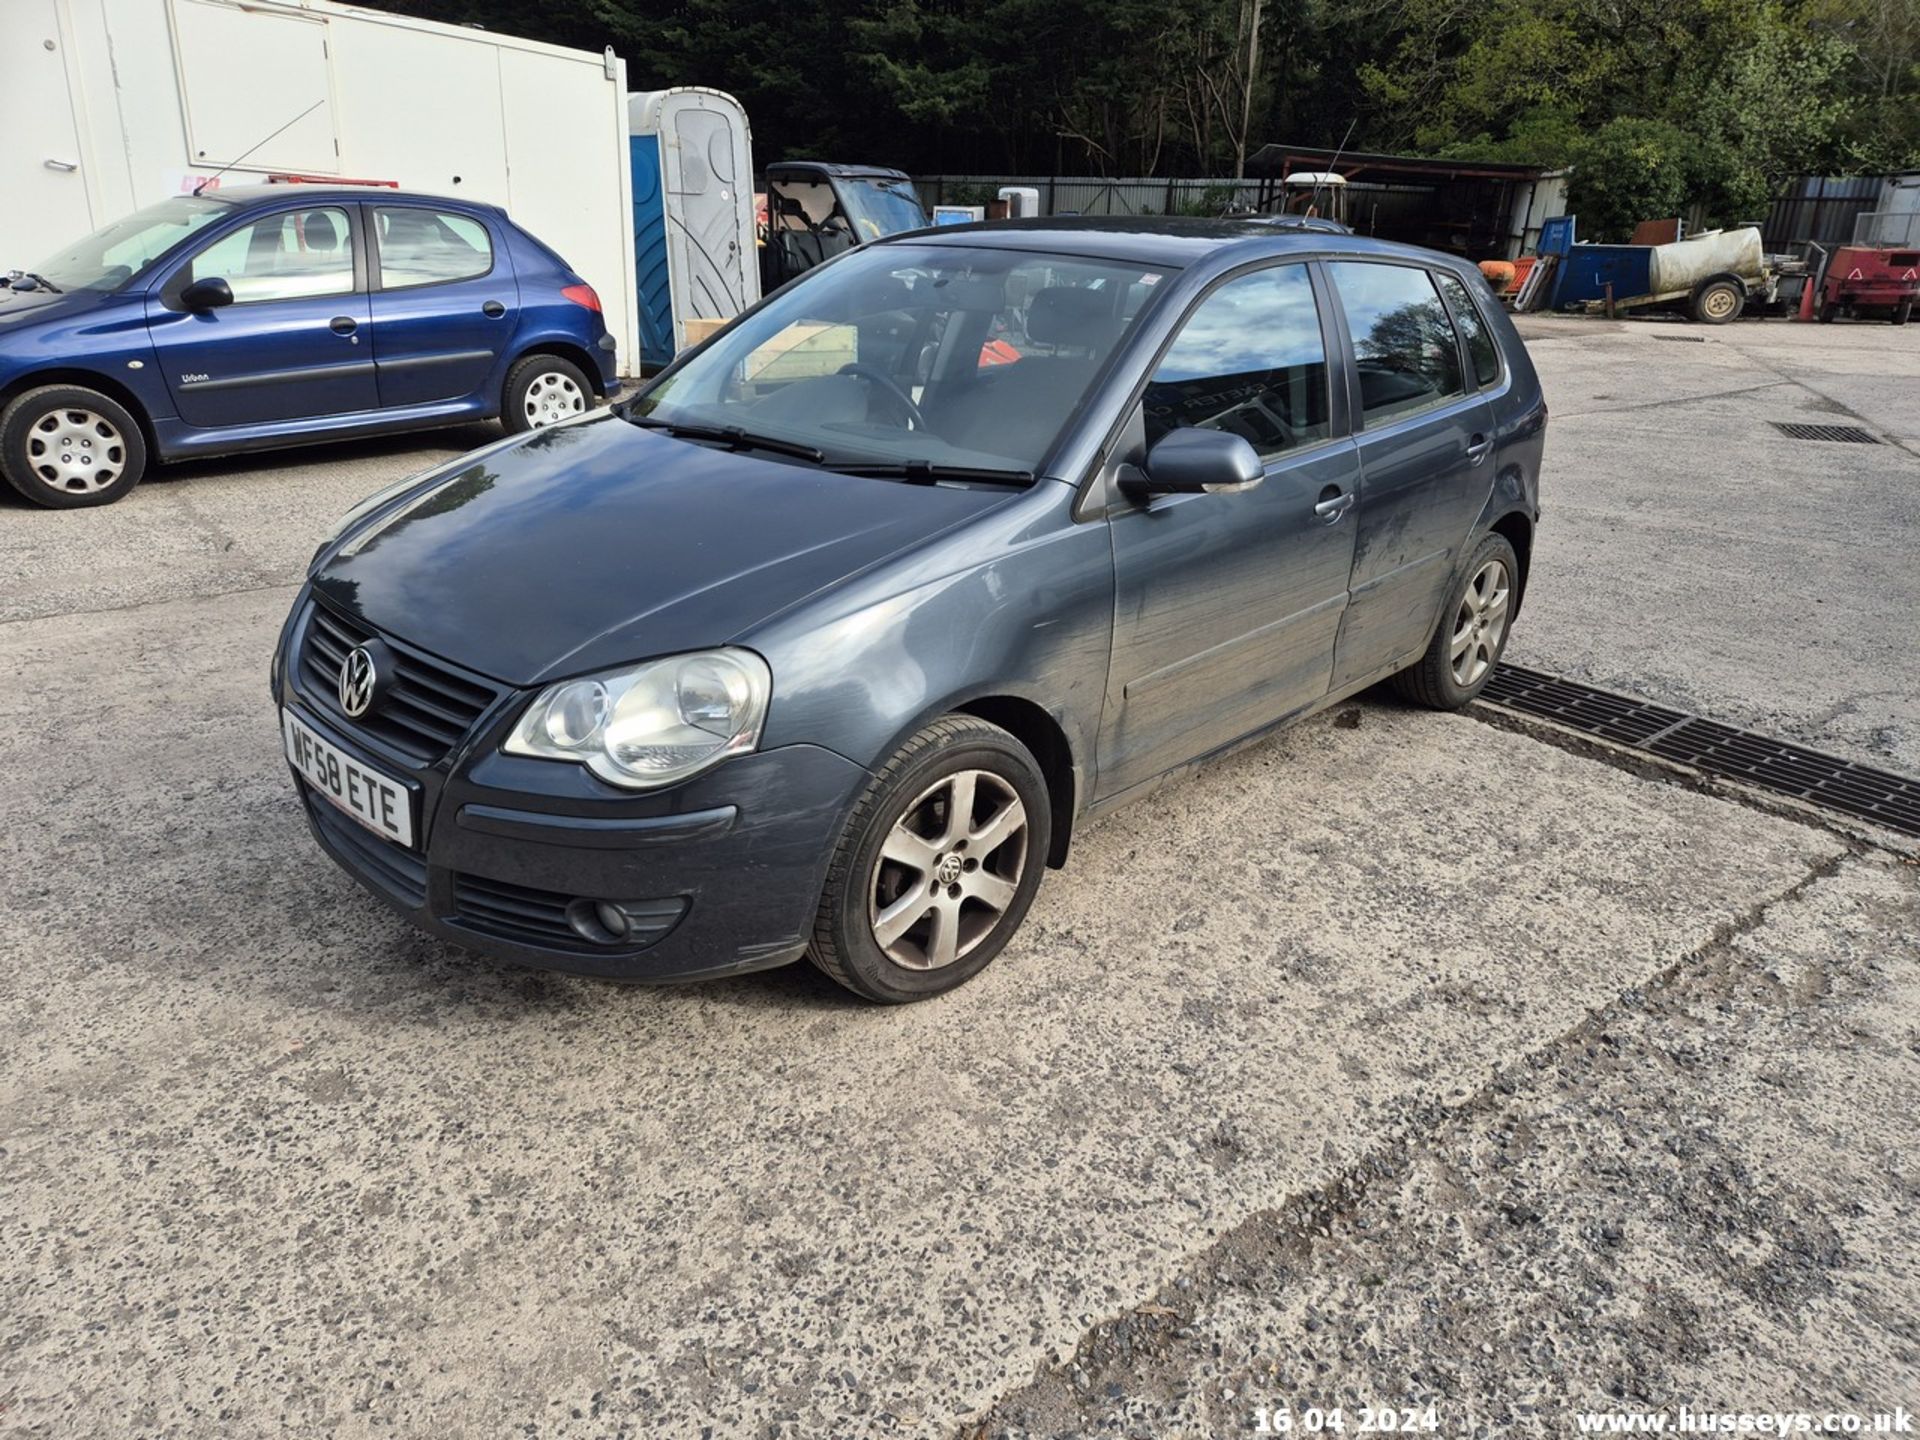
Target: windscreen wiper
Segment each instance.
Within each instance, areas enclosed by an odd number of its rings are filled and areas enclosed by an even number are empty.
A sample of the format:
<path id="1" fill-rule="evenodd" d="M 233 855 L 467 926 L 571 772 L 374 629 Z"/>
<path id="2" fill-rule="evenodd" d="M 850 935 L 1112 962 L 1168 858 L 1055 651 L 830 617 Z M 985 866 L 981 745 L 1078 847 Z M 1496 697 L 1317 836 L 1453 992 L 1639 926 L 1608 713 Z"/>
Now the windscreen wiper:
<path id="1" fill-rule="evenodd" d="M 7 284 L 16 289 L 20 288 L 17 283 L 21 279 L 32 281 L 34 285 L 55 294 L 64 293 L 62 289 L 44 277 L 33 272 L 16 270 L 9 273 L 4 279 L 0 279 L 0 284 Z"/>
<path id="2" fill-rule="evenodd" d="M 839 473 L 859 477 L 901 479 L 912 483 L 931 484 L 943 481 L 959 481 L 1023 487 L 1034 481 L 1033 473 L 1028 470 L 946 464 L 923 460 L 910 460 L 901 462 L 856 462 L 831 466 Z"/>
<path id="3" fill-rule="evenodd" d="M 624 416 L 629 422 L 644 428 L 660 429 L 676 438 L 719 443 L 736 450 L 755 449 L 799 458 L 818 464 L 824 461 L 824 453 L 817 448 L 803 443 L 754 434 L 736 426 L 715 426 L 667 421 L 626 411 Z"/>

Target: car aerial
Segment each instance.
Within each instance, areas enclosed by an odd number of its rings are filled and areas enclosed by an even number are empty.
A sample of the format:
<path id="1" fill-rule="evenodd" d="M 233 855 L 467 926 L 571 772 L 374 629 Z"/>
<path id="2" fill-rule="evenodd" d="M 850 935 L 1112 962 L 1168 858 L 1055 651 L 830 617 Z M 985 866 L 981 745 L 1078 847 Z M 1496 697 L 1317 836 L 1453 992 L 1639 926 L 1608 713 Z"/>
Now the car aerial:
<path id="1" fill-rule="evenodd" d="M 365 885 L 428 932 L 513 962 L 643 981 L 733 974 L 807 958 L 874 1001 L 916 1000 L 965 982 L 1004 947 L 1079 826 L 1192 767 L 1390 677 L 1416 702 L 1450 709 L 1476 696 L 1499 659 L 1527 582 L 1547 410 L 1527 353 L 1472 266 L 1431 252 L 1269 222 L 1051 221 L 920 231 L 853 250 L 762 302 L 615 409 L 507 440 L 367 499 L 317 551 L 271 668 L 285 752 L 318 844 Z"/>
<path id="2" fill-rule="evenodd" d="M 117 221 L 31 269 L 0 279 L 0 474 L 28 501 L 59 509 L 120 500 L 151 463 L 499 417 L 511 431 L 534 428 L 583 411 L 616 389 L 614 351 L 595 292 L 561 258 L 490 205 L 366 187 L 269 184 L 172 197 Z"/>

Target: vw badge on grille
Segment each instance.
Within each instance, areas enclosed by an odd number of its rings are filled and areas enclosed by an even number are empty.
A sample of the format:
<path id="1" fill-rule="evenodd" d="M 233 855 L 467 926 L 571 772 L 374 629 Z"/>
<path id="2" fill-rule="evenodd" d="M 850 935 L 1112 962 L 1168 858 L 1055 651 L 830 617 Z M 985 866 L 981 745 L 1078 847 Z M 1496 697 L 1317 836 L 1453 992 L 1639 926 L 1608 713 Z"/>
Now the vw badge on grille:
<path id="1" fill-rule="evenodd" d="M 379 679 L 373 656 L 367 647 L 361 646 L 350 651 L 341 667 L 338 682 L 338 697 L 345 713 L 352 718 L 361 718 L 371 708 Z"/>

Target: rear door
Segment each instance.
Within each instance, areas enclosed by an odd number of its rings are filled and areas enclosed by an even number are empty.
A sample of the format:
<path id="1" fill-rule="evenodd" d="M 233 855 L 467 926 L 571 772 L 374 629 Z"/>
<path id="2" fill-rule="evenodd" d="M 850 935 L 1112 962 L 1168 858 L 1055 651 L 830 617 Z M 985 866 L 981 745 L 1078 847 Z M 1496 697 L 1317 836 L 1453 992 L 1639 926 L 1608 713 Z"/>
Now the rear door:
<path id="1" fill-rule="evenodd" d="M 1248 439 L 1266 463 L 1262 483 L 1239 494 L 1164 495 L 1110 517 L 1117 582 L 1112 657 L 1100 747 L 1100 796 L 1116 794 L 1311 705 L 1326 695 L 1355 546 L 1351 508 L 1360 479 L 1356 450 L 1334 422 L 1328 356 L 1340 353 L 1321 315 L 1309 264 L 1287 263 L 1250 271 L 1218 285 L 1198 303 L 1158 363 L 1139 412 L 1143 449 L 1174 428 L 1195 425 L 1232 431 Z"/>
<path id="2" fill-rule="evenodd" d="M 322 204 L 266 212 L 213 239 L 174 269 L 148 299 L 148 330 L 181 419 L 189 425 L 210 428 L 257 424 L 375 410 L 377 404 L 358 206 Z M 187 312 L 179 297 L 193 281 L 217 277 L 228 281 L 235 303 L 202 312 Z"/>
<path id="3" fill-rule="evenodd" d="M 1341 626 L 1331 686 L 1338 689 L 1415 658 L 1423 649 L 1461 561 L 1461 550 L 1492 489 L 1492 411 L 1468 378 L 1461 345 L 1430 271 L 1413 263 L 1340 260 L 1326 265 L 1350 341 L 1354 368 L 1350 373 L 1361 472 L 1356 548 L 1349 603 Z"/>
<path id="4" fill-rule="evenodd" d="M 517 326 L 520 306 L 518 288 L 505 245 L 490 224 L 466 212 L 427 205 L 368 203 L 364 206 L 372 235 L 374 287 L 371 299 L 380 404 L 387 409 L 469 399 L 495 405 L 500 397 L 482 393 Z"/>

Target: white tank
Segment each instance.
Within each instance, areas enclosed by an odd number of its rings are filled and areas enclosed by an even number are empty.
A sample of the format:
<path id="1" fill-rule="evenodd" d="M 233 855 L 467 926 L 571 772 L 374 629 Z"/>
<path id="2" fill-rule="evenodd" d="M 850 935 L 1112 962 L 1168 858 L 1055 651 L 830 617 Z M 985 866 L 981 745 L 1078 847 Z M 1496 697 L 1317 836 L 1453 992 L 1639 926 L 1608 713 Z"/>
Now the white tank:
<path id="1" fill-rule="evenodd" d="M 1691 290 L 1701 281 L 1713 275 L 1730 274 L 1749 279 L 1760 279 L 1765 269 L 1760 229 L 1753 227 L 1702 232 L 1676 242 L 1651 248 L 1650 287 L 1652 294 L 1666 294 Z"/>

